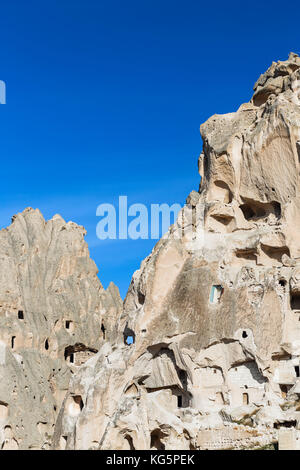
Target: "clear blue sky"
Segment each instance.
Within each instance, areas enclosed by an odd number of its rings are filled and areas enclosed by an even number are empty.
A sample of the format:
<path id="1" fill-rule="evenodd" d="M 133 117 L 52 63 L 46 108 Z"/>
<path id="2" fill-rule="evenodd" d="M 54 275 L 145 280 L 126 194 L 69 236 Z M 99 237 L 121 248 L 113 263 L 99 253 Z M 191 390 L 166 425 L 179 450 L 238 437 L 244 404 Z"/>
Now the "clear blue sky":
<path id="1" fill-rule="evenodd" d="M 47 219 L 57 213 L 86 227 L 91 256 L 98 266 L 100 278 L 105 288 L 111 280 L 115 282 L 124 297 L 132 274 L 152 249 L 155 241 L 99 241 L 96 237 L 96 206 L 102 202 L 115 203 L 119 195 L 128 195 L 129 203 L 183 203 L 191 190 L 198 188 L 197 159 L 202 147 L 199 131 L 200 124 L 213 114 L 235 111 L 241 103 L 250 100 L 253 83 L 273 60 L 286 59 L 290 51 L 299 52 L 299 2 L 263 2 L 214 2 L 163 0 L 140 1 L 88 0 L 11 0 L 1 3 L 0 28 L 0 78 L 7 84 L 7 105 L 0 105 L 1 135 L 1 186 L 0 223 L 2 228 L 10 223 L 11 216 L 29 206 L 40 209 Z"/>

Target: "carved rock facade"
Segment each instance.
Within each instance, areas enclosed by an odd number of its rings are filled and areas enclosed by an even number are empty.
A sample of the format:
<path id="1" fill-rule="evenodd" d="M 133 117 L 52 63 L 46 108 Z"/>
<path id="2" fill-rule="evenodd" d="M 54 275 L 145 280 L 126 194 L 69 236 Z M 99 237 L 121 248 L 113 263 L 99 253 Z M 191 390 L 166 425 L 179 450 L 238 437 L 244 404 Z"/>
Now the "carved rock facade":
<path id="1" fill-rule="evenodd" d="M 213 116 L 200 128 L 204 147 L 199 159 L 200 189 L 191 193 L 176 222 L 159 242 L 134 275 L 122 309 L 117 290 L 113 285 L 105 292 L 98 280 L 83 239 L 83 229 L 56 216 L 46 223 L 38 211 L 28 210 L 18 216 L 8 229 L 0 232 L 1 278 L 0 368 L 4 378 L 0 383 L 0 436 L 3 448 L 49 447 L 49 441 L 53 449 L 229 449 L 264 447 L 279 442 L 279 448 L 299 447 L 300 403 L 300 240 L 300 57 L 291 53 L 287 61 L 274 63 L 255 83 L 253 98 L 234 113 Z"/>
<path id="2" fill-rule="evenodd" d="M 119 316 L 122 304 L 117 289 L 112 285 L 105 291 L 97 277 L 97 268 L 89 256 L 88 248 L 84 240 L 84 229 L 71 222 L 67 223 L 58 215 L 46 222 L 39 211 L 30 208 L 14 217 L 11 225 L 6 229 L 0 231 L 0 423 L 0 449 L 49 449 L 54 428 L 62 402 L 68 390 L 70 378 L 86 360 L 95 355 L 105 340 L 113 338 L 115 319 Z"/>
<path id="3" fill-rule="evenodd" d="M 54 433 L 53 447 L 76 449 L 195 449 L 260 447 L 277 442 L 282 427 L 293 428 L 296 434 L 300 416 L 300 244 L 298 234 L 300 226 L 300 57 L 291 53 L 287 61 L 274 63 L 255 85 L 253 98 L 234 113 L 212 116 L 201 128 L 203 151 L 199 160 L 201 183 L 199 192 L 192 192 L 176 223 L 155 247 L 134 275 L 118 323 L 118 335 L 115 341 L 104 344 L 97 355 L 85 363 L 71 381 L 69 395 L 64 402 Z M 72 416 L 72 398 L 81 396 L 83 406 L 76 417 Z M 126 344 L 128 336 L 134 344 Z"/>

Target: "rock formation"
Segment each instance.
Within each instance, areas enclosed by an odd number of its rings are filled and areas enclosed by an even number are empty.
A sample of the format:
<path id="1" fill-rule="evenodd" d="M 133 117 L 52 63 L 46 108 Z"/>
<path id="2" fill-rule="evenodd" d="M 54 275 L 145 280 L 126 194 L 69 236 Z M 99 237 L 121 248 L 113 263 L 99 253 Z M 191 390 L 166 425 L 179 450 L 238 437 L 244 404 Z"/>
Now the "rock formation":
<path id="1" fill-rule="evenodd" d="M 0 232 L 1 276 L 0 370 L 3 378 L 0 383 L 0 436 L 3 448 L 50 447 L 56 449 L 222 449 L 255 448 L 279 444 L 280 448 L 300 448 L 300 251 L 300 242 L 297 234 L 300 227 L 300 57 L 291 53 L 287 61 L 274 63 L 257 81 L 251 101 L 230 114 L 213 116 L 201 126 L 203 149 L 199 159 L 200 192 L 192 191 L 176 222 L 135 272 L 122 309 L 117 289 L 112 286 L 105 292 L 96 276 L 96 268 L 90 259 L 83 238 L 83 229 L 56 216 L 46 223 L 38 211 L 28 210 L 17 216 L 9 228 Z"/>
<path id="2" fill-rule="evenodd" d="M 0 231 L 0 430 L 0 449 L 32 449 L 49 448 L 54 428 L 63 399 L 68 389 L 70 378 L 85 361 L 96 354 L 105 340 L 113 340 L 115 319 L 120 315 L 122 304 L 117 289 L 112 285 L 105 291 L 97 277 L 97 269 L 89 254 L 84 238 L 85 230 L 73 223 L 66 223 L 58 214 L 46 223 L 39 210 L 28 209 L 14 217 L 11 225 L 6 229 Z M 74 397 L 73 409 L 75 413 L 82 405 L 79 399 Z"/>
<path id="3" fill-rule="evenodd" d="M 199 160 L 201 179 L 199 193 L 193 191 L 174 225 L 158 243 L 133 277 L 118 323 L 114 341 L 107 341 L 95 356 L 85 363 L 71 379 L 69 392 L 63 403 L 53 437 L 53 448 L 82 449 L 198 449 L 262 447 L 277 442 L 281 434 L 284 442 L 292 436 L 284 432 L 292 431 L 295 446 L 300 415 L 300 243 L 297 235 L 300 225 L 300 57 L 291 53 L 287 61 L 274 63 L 257 81 L 251 101 L 240 106 L 237 112 L 225 115 L 213 115 L 201 128 L 203 151 Z M 73 397 L 81 397 L 83 408 L 74 418 Z"/>

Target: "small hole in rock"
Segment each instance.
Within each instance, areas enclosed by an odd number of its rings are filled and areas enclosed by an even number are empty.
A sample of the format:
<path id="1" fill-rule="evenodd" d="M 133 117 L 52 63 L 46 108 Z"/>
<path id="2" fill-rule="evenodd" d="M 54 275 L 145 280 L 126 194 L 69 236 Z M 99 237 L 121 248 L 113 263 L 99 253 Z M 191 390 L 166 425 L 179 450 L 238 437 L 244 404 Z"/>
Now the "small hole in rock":
<path id="1" fill-rule="evenodd" d="M 19 310 L 18 313 L 18 319 L 19 319 L 23 320 L 24 318 L 24 314 L 22 310 Z"/>

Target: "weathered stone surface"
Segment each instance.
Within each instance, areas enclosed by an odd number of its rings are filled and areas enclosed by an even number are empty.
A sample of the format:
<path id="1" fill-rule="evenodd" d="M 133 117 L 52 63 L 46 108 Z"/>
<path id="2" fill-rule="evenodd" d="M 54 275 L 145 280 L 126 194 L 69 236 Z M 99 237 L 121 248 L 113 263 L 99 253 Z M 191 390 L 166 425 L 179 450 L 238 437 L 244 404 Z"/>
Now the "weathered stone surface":
<path id="1" fill-rule="evenodd" d="M 262 447 L 277 443 L 281 449 L 300 448 L 300 244 L 298 234 L 300 226 L 300 58 L 292 53 L 287 61 L 274 63 L 255 83 L 253 98 L 234 113 L 213 116 L 201 126 L 203 150 L 199 158 L 200 192 L 192 191 L 176 222 L 134 273 L 123 307 L 117 289 L 112 283 L 105 292 L 97 277 L 97 268 L 90 259 L 82 228 L 57 216 L 46 223 L 39 211 L 28 209 L 14 217 L 12 225 L 0 232 L 0 444 L 2 449 L 43 448 L 66 449 L 231 449 Z"/>
<path id="2" fill-rule="evenodd" d="M 69 391 L 56 424 L 52 448 L 142 449 L 157 448 L 175 449 L 234 448 L 265 446 L 278 440 L 278 429 L 284 426 L 299 427 L 300 307 L 300 246 L 298 234 L 300 226 L 299 166 L 300 152 L 300 58 L 292 53 L 287 61 L 274 63 L 257 81 L 252 100 L 231 114 L 213 116 L 201 126 L 203 150 L 199 160 L 199 170 L 202 178 L 199 194 L 192 192 L 186 201 L 189 205 L 179 216 L 177 222 L 158 243 L 133 276 L 114 339 L 104 344 L 96 355 L 84 364 L 72 378 Z M 74 403 L 80 395 L 84 407 L 74 412 Z M 284 448 L 296 439 L 293 434 L 292 439 L 285 439 Z M 126 336 L 131 336 L 135 343 L 126 345 Z"/>
<path id="3" fill-rule="evenodd" d="M 98 351 L 105 339 L 114 338 L 115 319 L 119 316 L 122 303 L 116 288 L 112 285 L 105 291 L 97 277 L 97 268 L 89 256 L 87 245 L 84 240 L 85 230 L 72 222 L 66 223 L 58 214 L 46 222 L 39 211 L 30 208 L 14 217 L 11 226 L 0 231 L 0 429 L 0 449 L 32 449 L 49 448 L 56 420 L 63 400 L 68 388 L 71 375 L 76 372 L 79 366 Z"/>

